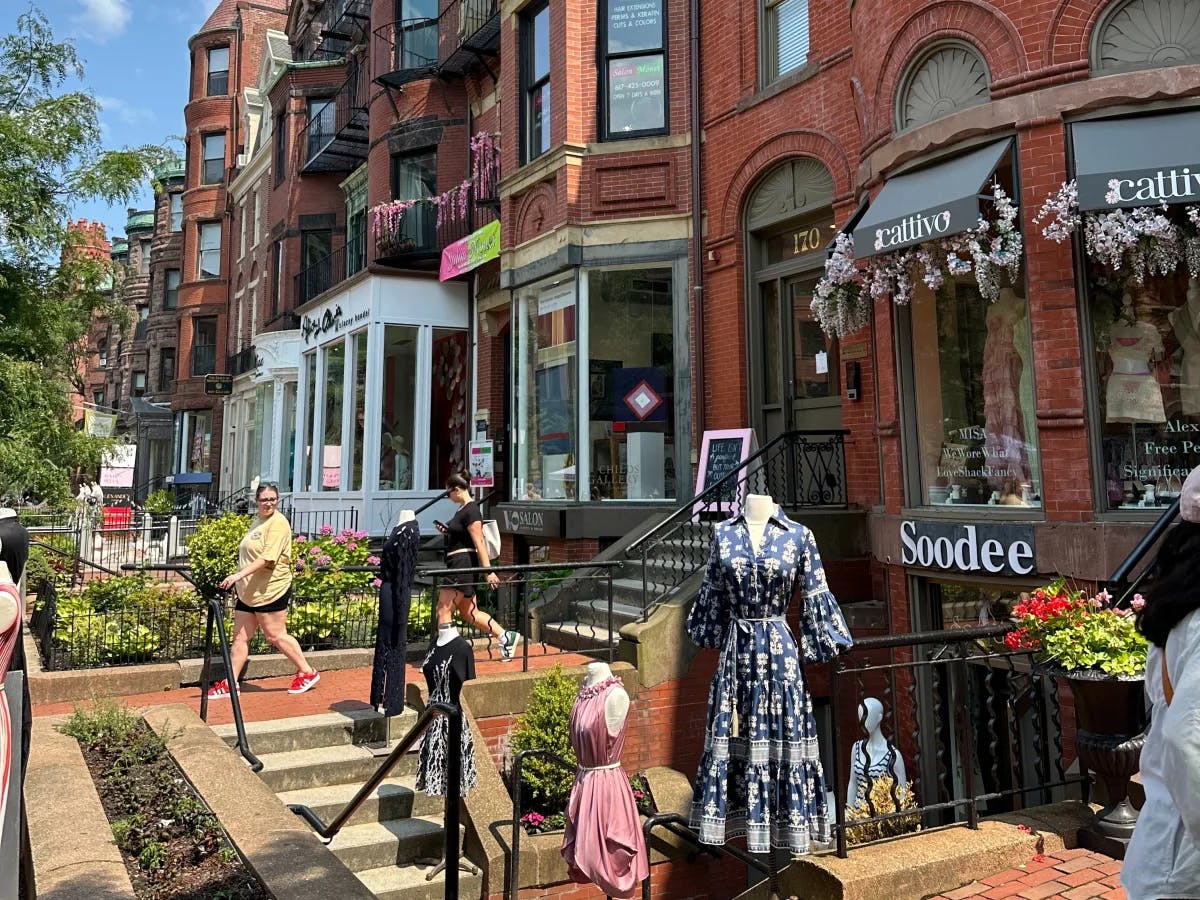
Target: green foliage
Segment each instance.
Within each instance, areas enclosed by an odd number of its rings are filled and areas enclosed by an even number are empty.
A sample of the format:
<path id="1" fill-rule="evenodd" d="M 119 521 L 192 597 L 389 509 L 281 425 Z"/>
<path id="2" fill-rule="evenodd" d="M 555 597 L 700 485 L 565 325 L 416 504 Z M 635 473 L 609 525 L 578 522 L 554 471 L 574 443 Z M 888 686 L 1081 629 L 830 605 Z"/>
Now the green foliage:
<path id="1" fill-rule="evenodd" d="M 139 868 L 150 871 L 161 870 L 166 866 L 168 859 L 167 849 L 161 842 L 153 841 L 146 844 L 137 858 Z"/>
<path id="2" fill-rule="evenodd" d="M 521 774 L 523 788 L 532 805 L 544 812 L 556 812 L 564 809 L 574 781 L 576 758 L 569 740 L 569 716 L 579 688 L 577 680 L 564 674 L 561 664 L 557 664 L 534 682 L 526 711 L 518 720 L 509 739 L 512 754 L 528 749 L 539 748 L 547 750 L 566 760 L 573 767 L 567 768 L 536 757 L 523 760 Z"/>
<path id="3" fill-rule="evenodd" d="M 287 631 L 303 645 L 318 647 L 332 644 L 345 635 L 349 627 L 356 626 L 362 627 L 363 623 L 374 624 L 377 620 L 377 597 L 351 595 L 343 598 L 324 598 L 295 604 L 289 611 L 287 621 Z"/>
<path id="4" fill-rule="evenodd" d="M 146 512 L 152 515 L 169 515 L 175 511 L 174 498 L 171 492 L 165 489 L 158 489 L 147 496 L 143 505 Z"/>
<path id="5" fill-rule="evenodd" d="M 87 747 L 103 751 L 108 748 L 118 746 L 128 741 L 138 728 L 140 720 L 128 707 L 109 698 L 104 698 L 93 703 L 91 707 L 86 709 L 77 705 L 66 722 L 58 728 L 60 732 L 74 738 Z"/>
<path id="6" fill-rule="evenodd" d="M 189 542 L 188 556 L 192 577 L 202 596 L 207 599 L 219 596 L 219 582 L 237 570 L 238 545 L 249 529 L 252 521 L 250 516 L 227 513 L 219 517 L 202 519 Z"/>
<path id="7" fill-rule="evenodd" d="M 312 600 L 337 598 L 378 586 L 378 580 L 373 573 L 343 572 L 342 568 L 350 566 L 378 565 L 379 558 L 370 554 L 367 532 L 347 529 L 335 534 L 331 526 L 325 525 L 316 536 L 299 535 L 294 539 L 293 554 L 295 573 L 294 590 L 297 597 Z"/>
<path id="8" fill-rule="evenodd" d="M 427 588 L 421 590 L 419 594 L 412 599 L 409 610 L 407 635 L 410 641 L 430 637 L 433 630 L 433 602 L 431 589 Z"/>
<path id="9" fill-rule="evenodd" d="M 53 582 L 61 586 L 65 583 L 65 579 L 60 579 L 60 573 L 50 561 L 47 552 L 35 544 L 31 544 L 25 570 L 26 582 L 29 589 L 33 591 L 44 582 Z"/>

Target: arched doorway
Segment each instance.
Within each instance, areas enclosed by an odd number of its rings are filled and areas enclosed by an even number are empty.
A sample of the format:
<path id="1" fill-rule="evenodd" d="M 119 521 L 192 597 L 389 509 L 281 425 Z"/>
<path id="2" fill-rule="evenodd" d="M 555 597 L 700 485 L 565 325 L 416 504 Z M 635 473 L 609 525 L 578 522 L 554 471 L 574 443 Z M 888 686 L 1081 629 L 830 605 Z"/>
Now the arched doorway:
<path id="1" fill-rule="evenodd" d="M 835 233 L 832 208 L 833 180 L 827 168 L 815 158 L 799 157 L 778 165 L 764 176 L 752 194 L 746 208 L 748 328 L 750 420 L 763 444 L 788 429 L 838 429 L 842 426 L 840 364 L 837 341 L 824 335 L 810 311 L 812 293 L 825 261 L 825 248 Z"/>

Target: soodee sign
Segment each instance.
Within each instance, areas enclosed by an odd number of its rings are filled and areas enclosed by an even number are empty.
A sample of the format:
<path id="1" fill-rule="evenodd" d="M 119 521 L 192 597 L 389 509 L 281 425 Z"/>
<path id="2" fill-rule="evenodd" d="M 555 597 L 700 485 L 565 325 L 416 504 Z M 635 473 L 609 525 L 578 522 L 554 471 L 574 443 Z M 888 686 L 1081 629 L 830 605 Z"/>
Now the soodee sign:
<path id="1" fill-rule="evenodd" d="M 903 565 L 959 572 L 986 574 L 1027 575 L 1034 571 L 1033 527 L 1028 525 L 968 525 L 923 521 L 903 520 L 900 527 Z"/>

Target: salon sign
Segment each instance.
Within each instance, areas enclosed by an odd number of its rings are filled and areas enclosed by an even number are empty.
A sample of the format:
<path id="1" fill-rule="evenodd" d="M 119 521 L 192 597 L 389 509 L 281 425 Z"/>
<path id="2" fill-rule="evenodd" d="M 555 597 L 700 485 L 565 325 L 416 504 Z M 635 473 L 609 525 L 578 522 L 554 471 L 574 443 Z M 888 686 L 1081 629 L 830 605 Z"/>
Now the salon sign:
<path id="1" fill-rule="evenodd" d="M 982 575 L 1028 575 L 1034 572 L 1035 562 L 1033 526 L 1013 524 L 966 524 L 930 521 L 902 520 L 900 527 L 903 565 Z"/>

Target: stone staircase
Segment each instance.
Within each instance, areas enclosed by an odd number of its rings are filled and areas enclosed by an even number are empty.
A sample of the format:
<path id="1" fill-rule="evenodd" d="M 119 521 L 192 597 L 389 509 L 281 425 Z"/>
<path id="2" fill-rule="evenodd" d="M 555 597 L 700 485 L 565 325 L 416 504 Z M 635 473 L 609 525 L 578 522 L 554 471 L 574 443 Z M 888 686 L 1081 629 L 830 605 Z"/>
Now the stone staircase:
<path id="1" fill-rule="evenodd" d="M 444 846 L 443 797 L 430 797 L 415 789 L 417 754 L 413 752 L 406 755 L 329 844 L 330 849 L 376 897 L 387 900 L 441 900 L 445 891 L 444 872 L 427 881 L 424 875 L 441 855 Z M 260 776 L 285 805 L 298 804 L 307 806 L 328 823 L 341 811 L 383 760 L 372 751 L 384 748 L 386 722 L 378 713 L 369 710 L 331 713 L 246 724 L 249 745 L 264 764 Z M 391 747 L 415 724 L 416 713 L 408 710 L 391 720 Z M 460 897 L 478 897 L 482 889 L 481 875 L 459 871 Z M 232 724 L 212 729 L 233 747 L 237 735 Z"/>
<path id="2" fill-rule="evenodd" d="M 615 570 L 612 585 L 612 619 L 610 628 L 608 613 L 607 580 L 599 577 L 563 587 L 562 597 L 546 606 L 540 622 L 540 639 L 562 649 L 583 651 L 619 644 L 619 630 L 627 623 L 643 620 L 644 602 L 652 608 L 682 587 L 694 573 L 702 569 L 711 533 L 711 523 L 683 523 L 670 537 L 652 548 L 644 563 L 640 557 L 627 559 L 620 553 L 621 565 Z"/>

